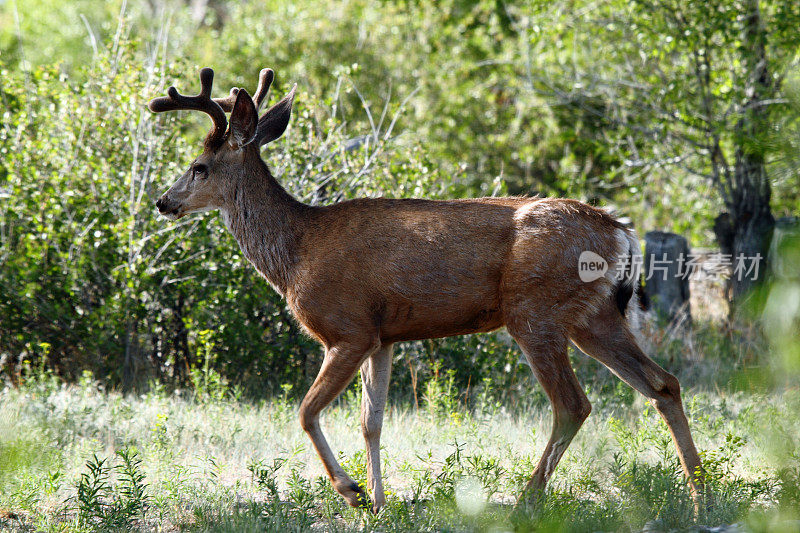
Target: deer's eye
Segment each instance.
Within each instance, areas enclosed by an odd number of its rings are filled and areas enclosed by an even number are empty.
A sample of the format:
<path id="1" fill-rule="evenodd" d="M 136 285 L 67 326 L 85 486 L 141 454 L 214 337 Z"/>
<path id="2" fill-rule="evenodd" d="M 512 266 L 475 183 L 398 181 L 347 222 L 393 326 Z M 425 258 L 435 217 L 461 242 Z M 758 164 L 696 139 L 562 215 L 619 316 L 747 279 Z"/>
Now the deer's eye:
<path id="1" fill-rule="evenodd" d="M 196 177 L 203 178 L 207 176 L 207 171 L 208 169 L 206 165 L 197 163 L 193 167 L 193 172 L 195 176 Z"/>

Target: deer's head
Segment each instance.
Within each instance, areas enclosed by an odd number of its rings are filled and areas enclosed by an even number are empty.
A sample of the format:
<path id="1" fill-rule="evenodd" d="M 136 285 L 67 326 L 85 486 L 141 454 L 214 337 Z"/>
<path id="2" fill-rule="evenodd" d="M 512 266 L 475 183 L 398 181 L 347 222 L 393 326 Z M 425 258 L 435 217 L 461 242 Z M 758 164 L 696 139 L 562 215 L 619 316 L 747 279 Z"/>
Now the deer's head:
<path id="1" fill-rule="evenodd" d="M 246 90 L 234 87 L 226 98 L 211 98 L 214 72 L 209 68 L 204 68 L 200 71 L 201 91 L 197 96 L 182 95 L 173 87 L 168 88 L 168 96 L 156 98 L 149 102 L 150 111 L 157 112 L 180 110 L 197 110 L 208 114 L 213 121 L 213 127 L 205 139 L 203 152 L 194 160 L 188 169 L 156 203 L 159 213 L 176 220 L 187 214 L 225 208 L 232 189 L 247 170 L 252 168 L 253 158 L 260 158 L 260 147 L 280 137 L 286 129 L 290 118 L 295 88 L 279 102 L 269 109 L 259 119 L 258 110 L 265 99 L 274 76 L 272 69 L 261 69 L 258 88 L 252 98 Z M 230 124 L 225 116 L 230 112 Z"/>

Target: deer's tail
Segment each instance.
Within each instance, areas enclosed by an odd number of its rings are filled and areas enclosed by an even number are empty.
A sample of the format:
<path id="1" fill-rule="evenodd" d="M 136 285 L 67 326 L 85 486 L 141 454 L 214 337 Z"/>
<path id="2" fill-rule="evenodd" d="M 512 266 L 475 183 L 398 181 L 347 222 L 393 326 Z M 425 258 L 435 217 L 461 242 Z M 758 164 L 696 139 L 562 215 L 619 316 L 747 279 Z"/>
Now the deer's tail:
<path id="1" fill-rule="evenodd" d="M 644 290 L 642 279 L 642 256 L 637 234 L 634 230 L 627 228 L 617 228 L 617 237 L 620 244 L 620 253 L 618 257 L 616 278 L 617 280 L 612 295 L 619 311 L 626 320 L 633 331 L 638 331 L 641 326 L 648 303 Z"/>

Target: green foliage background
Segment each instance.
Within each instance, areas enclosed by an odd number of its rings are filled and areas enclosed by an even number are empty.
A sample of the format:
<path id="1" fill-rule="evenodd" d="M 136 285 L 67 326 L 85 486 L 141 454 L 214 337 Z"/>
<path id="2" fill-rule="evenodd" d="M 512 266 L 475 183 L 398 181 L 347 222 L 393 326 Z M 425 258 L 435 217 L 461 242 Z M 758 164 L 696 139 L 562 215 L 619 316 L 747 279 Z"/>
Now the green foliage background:
<path id="1" fill-rule="evenodd" d="M 190 114 L 153 117 L 144 104 L 171 84 L 190 91 L 200 66 L 214 66 L 218 95 L 232 85 L 252 87 L 261 66 L 276 70 L 273 102 L 296 81 L 300 93 L 288 134 L 263 154 L 286 187 L 305 201 L 326 202 L 362 195 L 449 197 L 507 193 L 565 195 L 616 208 L 643 229 L 673 230 L 689 235 L 697 246 L 711 244 L 711 222 L 721 205 L 709 183 L 681 166 L 667 163 L 659 151 L 663 138 L 645 129 L 655 118 L 636 109 L 643 92 L 624 89 L 632 60 L 644 72 L 666 58 L 674 65 L 668 87 L 647 87 L 647 96 L 674 105 L 690 121 L 693 86 L 683 77 L 686 48 L 668 38 L 673 28 L 645 3 L 564 1 L 511 4 L 495 0 L 395 1 L 233 1 L 187 2 L 10 0 L 0 4 L 0 68 L 3 117 L 0 134 L 0 355 L 5 372 L 14 377 L 34 366 L 74 379 L 86 368 L 111 385 L 134 386 L 155 379 L 179 386 L 187 384 L 207 353 L 221 378 L 254 394 L 277 391 L 282 384 L 301 392 L 322 359 L 318 347 L 303 335 L 276 294 L 253 272 L 215 215 L 196 216 L 175 225 L 157 217 L 152 204 L 196 153 L 208 123 Z M 451 370 L 458 386 L 477 386 L 488 378 L 509 390 L 530 378 L 515 371 L 518 354 L 500 335 L 407 344 L 400 350 L 396 380 L 402 382 Z M 772 172 L 776 215 L 798 212 L 798 182 L 797 85 L 788 73 L 787 90 L 773 116 L 772 136 L 763 140 Z M 735 98 L 735 84 L 726 77 L 725 54 L 736 47 L 736 3 L 718 3 L 711 17 L 699 3 L 694 15 L 707 22 L 686 40 L 711 31 L 720 92 Z M 798 43 L 792 32 L 800 15 L 792 2 L 762 2 L 773 30 L 770 51 L 786 74 L 796 66 Z M 597 79 L 619 81 L 611 90 Z"/>

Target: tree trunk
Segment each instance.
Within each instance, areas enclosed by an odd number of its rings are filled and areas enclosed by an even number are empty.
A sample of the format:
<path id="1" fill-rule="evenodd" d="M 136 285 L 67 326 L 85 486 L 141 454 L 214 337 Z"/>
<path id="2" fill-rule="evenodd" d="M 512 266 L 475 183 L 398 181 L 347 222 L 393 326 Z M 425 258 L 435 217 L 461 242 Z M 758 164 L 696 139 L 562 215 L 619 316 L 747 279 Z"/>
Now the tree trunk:
<path id="1" fill-rule="evenodd" d="M 732 300 L 737 304 L 758 283 L 763 279 L 766 273 L 766 260 L 770 239 L 775 221 L 770 209 L 770 187 L 763 161 L 744 154 L 737 154 L 735 175 L 742 174 L 741 181 L 752 185 L 740 191 L 736 207 L 732 212 L 734 223 L 734 230 L 731 241 L 732 247 L 731 252 L 734 264 L 741 258 L 750 264 L 754 261 L 760 261 L 758 273 L 750 275 L 740 275 L 734 272 L 731 278 Z"/>
<path id="2" fill-rule="evenodd" d="M 747 262 L 760 261 L 757 278 L 750 275 L 738 275 L 735 270 L 730 279 L 730 285 L 733 308 L 737 307 L 747 293 L 764 278 L 766 270 L 766 257 L 774 221 L 770 206 L 771 189 L 765 166 L 762 141 L 769 127 L 768 107 L 762 103 L 776 91 L 770 78 L 766 50 L 766 34 L 759 8 L 758 0 L 748 0 L 743 14 L 744 24 L 742 39 L 742 64 L 747 66 L 748 78 L 746 89 L 747 99 L 735 128 L 734 142 L 735 148 L 735 162 L 728 189 L 723 194 L 728 212 L 717 218 L 714 229 L 723 253 L 730 254 L 734 265 L 741 260 Z"/>

